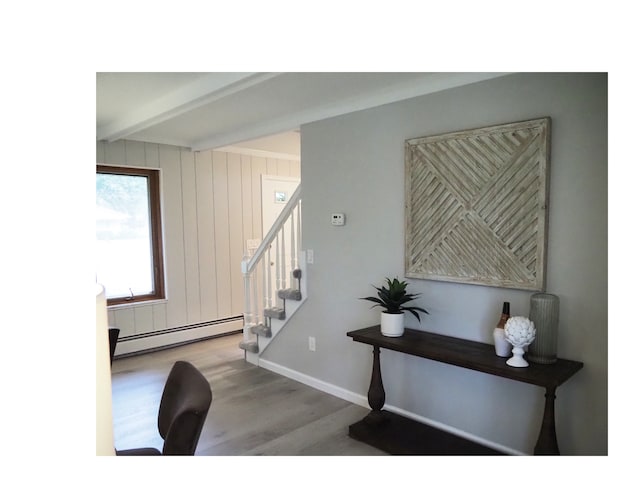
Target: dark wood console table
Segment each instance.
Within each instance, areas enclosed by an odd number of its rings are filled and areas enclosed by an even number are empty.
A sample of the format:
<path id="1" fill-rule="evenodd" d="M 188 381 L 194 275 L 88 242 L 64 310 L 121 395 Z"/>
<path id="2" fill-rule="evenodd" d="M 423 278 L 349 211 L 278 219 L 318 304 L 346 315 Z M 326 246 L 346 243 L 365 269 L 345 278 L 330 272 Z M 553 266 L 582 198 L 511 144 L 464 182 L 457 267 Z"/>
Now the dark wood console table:
<path id="1" fill-rule="evenodd" d="M 556 388 L 566 381 L 583 367 L 583 363 L 559 358 L 556 363 L 545 365 L 530 363 L 529 367 L 521 368 L 507 366 L 505 358 L 497 357 L 493 345 L 406 328 L 402 337 L 385 337 L 380 332 L 380 325 L 370 327 L 348 332 L 347 335 L 355 341 L 373 346 L 373 366 L 368 398 L 372 412 L 359 422 L 348 427 L 350 436 L 394 454 L 499 454 L 491 449 L 384 410 L 385 394 L 380 371 L 380 347 L 513 380 L 539 386 L 545 388 L 545 405 L 541 428 L 534 450 L 535 455 L 559 455 L 559 450 L 556 437 L 554 404 Z"/>

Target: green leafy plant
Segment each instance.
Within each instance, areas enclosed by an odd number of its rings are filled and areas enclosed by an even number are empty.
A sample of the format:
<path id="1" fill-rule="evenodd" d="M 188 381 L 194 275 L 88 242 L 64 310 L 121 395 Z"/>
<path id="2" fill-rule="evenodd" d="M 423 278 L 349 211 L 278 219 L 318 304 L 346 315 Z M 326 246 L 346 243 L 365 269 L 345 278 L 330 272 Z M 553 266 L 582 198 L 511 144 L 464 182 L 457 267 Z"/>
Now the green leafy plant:
<path id="1" fill-rule="evenodd" d="M 423 308 L 415 306 L 406 306 L 405 304 L 417 298 L 421 294 L 410 294 L 405 291 L 408 285 L 406 281 L 400 281 L 396 278 L 392 279 L 386 278 L 387 284 L 380 287 L 374 286 L 378 293 L 378 297 L 362 297 L 359 299 L 370 301 L 376 303 L 371 308 L 379 306 L 383 308 L 385 313 L 397 314 L 407 311 L 411 312 L 420 322 L 420 318 L 419 311 L 426 314 L 430 313 Z"/>

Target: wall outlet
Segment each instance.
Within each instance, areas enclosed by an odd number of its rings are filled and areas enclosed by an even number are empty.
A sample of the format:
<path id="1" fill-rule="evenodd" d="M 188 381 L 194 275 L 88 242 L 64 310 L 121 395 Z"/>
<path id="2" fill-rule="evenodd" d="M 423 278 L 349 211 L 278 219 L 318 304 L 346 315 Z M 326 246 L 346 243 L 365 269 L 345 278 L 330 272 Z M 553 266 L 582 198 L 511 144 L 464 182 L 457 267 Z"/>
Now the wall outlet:
<path id="1" fill-rule="evenodd" d="M 335 226 L 344 226 L 345 224 L 345 214 L 343 213 L 333 213 L 331 217 L 331 224 Z"/>
<path id="2" fill-rule="evenodd" d="M 314 262 L 314 251 L 310 249 L 309 248 L 306 252 L 307 263 L 309 264 L 313 264 Z"/>
<path id="3" fill-rule="evenodd" d="M 309 346 L 309 350 L 312 351 L 316 351 L 316 341 L 315 337 L 309 337 L 308 340 Z"/>

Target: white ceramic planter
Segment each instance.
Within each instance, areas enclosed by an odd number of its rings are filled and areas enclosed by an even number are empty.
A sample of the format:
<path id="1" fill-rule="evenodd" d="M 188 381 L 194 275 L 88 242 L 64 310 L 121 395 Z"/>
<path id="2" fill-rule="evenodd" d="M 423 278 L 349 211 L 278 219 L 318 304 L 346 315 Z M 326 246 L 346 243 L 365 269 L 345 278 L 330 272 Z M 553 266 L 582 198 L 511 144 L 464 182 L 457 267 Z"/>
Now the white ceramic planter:
<path id="1" fill-rule="evenodd" d="M 381 311 L 381 332 L 383 336 L 394 337 L 398 337 L 403 335 L 404 331 L 404 313 L 394 314 L 386 313 Z"/>

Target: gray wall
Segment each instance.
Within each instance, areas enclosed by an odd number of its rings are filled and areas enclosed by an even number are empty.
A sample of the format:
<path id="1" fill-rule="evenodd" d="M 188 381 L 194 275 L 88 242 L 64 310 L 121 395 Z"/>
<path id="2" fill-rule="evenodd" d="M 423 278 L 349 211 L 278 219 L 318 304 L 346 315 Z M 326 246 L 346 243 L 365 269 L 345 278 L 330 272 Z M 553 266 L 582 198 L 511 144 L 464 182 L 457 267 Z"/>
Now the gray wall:
<path id="1" fill-rule="evenodd" d="M 547 290 L 560 296 L 559 356 L 584 362 L 584 369 L 558 389 L 556 404 L 557 433 L 562 454 L 607 455 L 607 74 L 517 74 L 454 89 L 302 126 L 303 248 L 315 250 L 315 263 L 308 266 L 308 300 L 264 355 L 266 360 L 360 395 L 366 395 L 370 376 L 371 348 L 353 342 L 345 335 L 347 331 L 379 323 L 379 311 L 357 297 L 374 293 L 371 284 L 378 284 L 387 276 L 403 276 L 404 139 L 548 116 L 552 119 Z M 389 405 L 520 452 L 531 453 L 538 434 L 544 402 L 544 389 L 382 350 L 382 372 Z M 510 301 L 512 314 L 528 315 L 530 292 L 509 289 L 410 279 L 410 291 L 422 293 L 421 304 L 432 313 L 420 323 L 411 318 L 406 326 L 489 343 L 503 301 Z M 331 227 L 329 217 L 332 212 L 346 212 L 346 227 Z M 307 337 L 316 336 L 317 352 L 308 352 Z"/>

